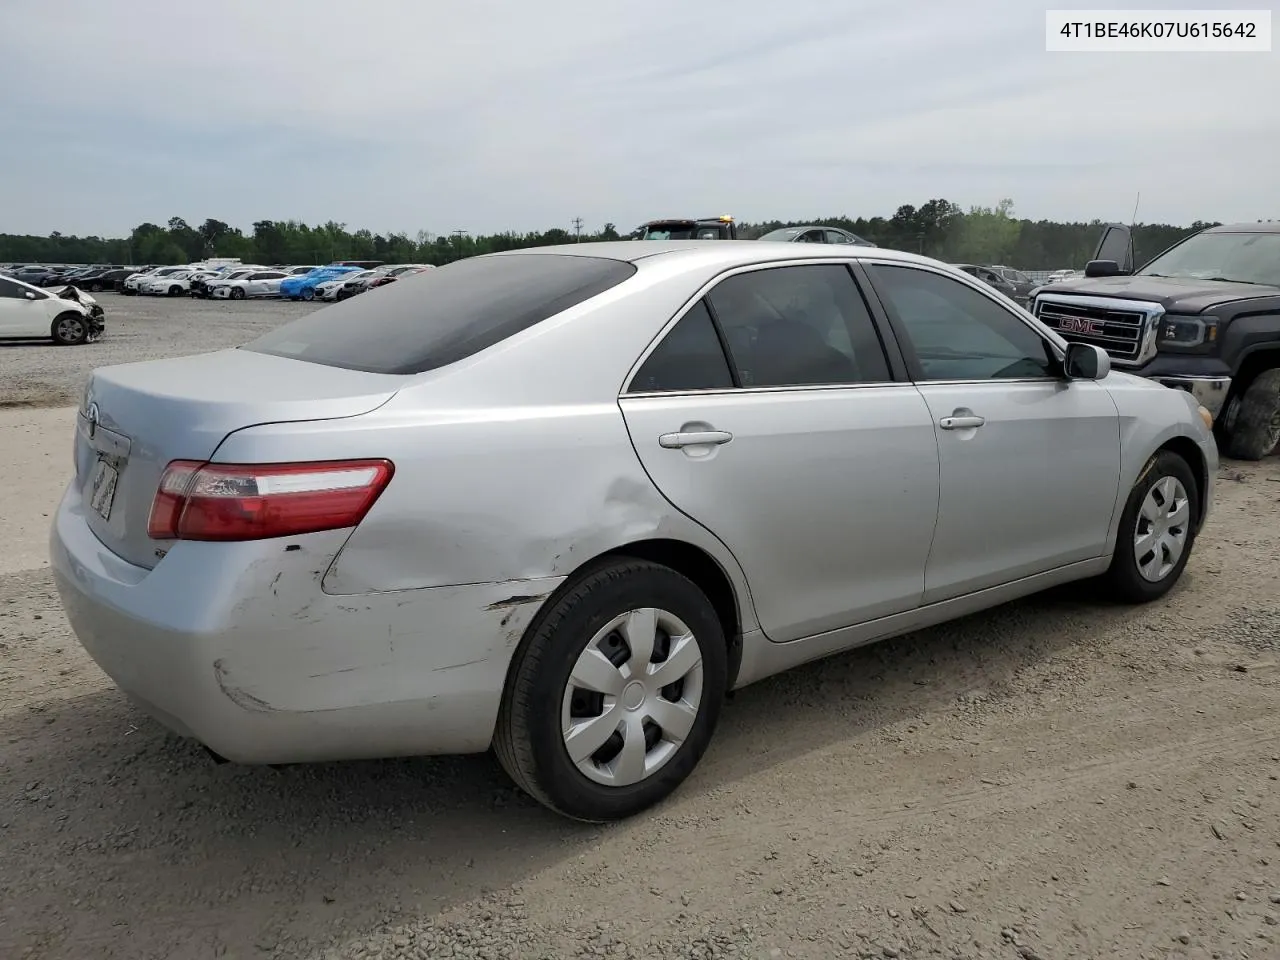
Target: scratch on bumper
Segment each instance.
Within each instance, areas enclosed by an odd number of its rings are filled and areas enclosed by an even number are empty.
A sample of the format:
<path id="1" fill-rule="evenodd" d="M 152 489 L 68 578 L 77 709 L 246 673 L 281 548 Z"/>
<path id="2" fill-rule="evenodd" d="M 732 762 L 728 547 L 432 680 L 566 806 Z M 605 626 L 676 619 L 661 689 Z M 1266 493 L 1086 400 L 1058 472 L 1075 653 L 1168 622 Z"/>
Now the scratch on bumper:
<path id="1" fill-rule="evenodd" d="M 223 660 L 219 659 L 215 661 L 213 665 L 216 681 L 222 693 L 235 704 L 246 710 L 265 713 L 276 712 L 275 708 L 269 703 L 228 682 L 228 673 Z"/>

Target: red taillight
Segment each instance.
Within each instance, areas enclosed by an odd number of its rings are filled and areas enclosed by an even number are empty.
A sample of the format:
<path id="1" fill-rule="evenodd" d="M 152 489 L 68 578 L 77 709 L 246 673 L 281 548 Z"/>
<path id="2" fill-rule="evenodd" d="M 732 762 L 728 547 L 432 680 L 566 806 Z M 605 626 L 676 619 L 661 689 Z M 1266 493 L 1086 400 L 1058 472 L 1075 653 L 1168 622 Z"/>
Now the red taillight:
<path id="1" fill-rule="evenodd" d="M 367 460 L 274 464 L 237 465 L 178 460 L 170 463 L 161 478 L 147 525 L 150 538 L 213 541 L 243 541 L 296 535 L 355 526 L 360 522 L 388 484 L 394 470 L 388 460 Z"/>

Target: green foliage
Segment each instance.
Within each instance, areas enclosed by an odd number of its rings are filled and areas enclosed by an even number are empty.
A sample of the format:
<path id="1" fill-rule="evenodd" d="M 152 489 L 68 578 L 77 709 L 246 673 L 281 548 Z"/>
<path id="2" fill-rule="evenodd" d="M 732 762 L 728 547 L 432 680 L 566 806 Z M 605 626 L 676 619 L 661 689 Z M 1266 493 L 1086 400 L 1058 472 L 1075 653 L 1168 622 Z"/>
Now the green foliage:
<path id="1" fill-rule="evenodd" d="M 472 237 L 462 232 L 439 236 L 421 230 L 413 238 L 403 233 L 375 234 L 366 229 L 349 230 L 347 224 L 330 221 L 314 227 L 295 220 L 254 222 L 249 234 L 222 221 L 208 218 L 195 228 L 181 217 L 172 217 L 164 226 L 143 222 L 127 238 L 69 237 L 56 232 L 47 237 L 0 234 L 0 262 L 95 263 L 182 263 L 213 256 L 238 257 L 247 262 L 270 264 L 322 264 L 337 260 L 381 260 L 389 262 L 442 264 L 483 253 L 572 242 L 575 237 L 561 227 L 533 233 L 505 233 Z M 851 218 L 843 216 L 739 225 L 741 236 L 753 238 L 780 227 L 814 223 L 842 227 L 884 247 L 906 250 L 953 262 L 1005 264 L 1031 270 L 1082 267 L 1093 251 L 1101 230 L 1100 221 L 1065 223 L 1016 219 L 1012 200 L 1004 199 L 993 207 L 973 207 L 967 212 L 946 199 L 932 199 L 921 206 L 903 205 L 890 217 Z M 1134 228 L 1136 262 L 1143 263 L 1181 238 L 1212 224 L 1197 222 L 1188 227 L 1144 224 Z M 620 239 L 615 223 L 606 223 L 598 232 L 581 234 L 581 241 Z"/>

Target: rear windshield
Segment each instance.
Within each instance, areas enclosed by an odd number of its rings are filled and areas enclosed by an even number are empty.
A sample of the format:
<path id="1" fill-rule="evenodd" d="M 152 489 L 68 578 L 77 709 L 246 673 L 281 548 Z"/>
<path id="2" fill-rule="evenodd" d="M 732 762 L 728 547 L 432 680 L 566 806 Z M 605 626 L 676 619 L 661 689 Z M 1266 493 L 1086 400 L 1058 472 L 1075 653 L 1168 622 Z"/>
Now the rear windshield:
<path id="1" fill-rule="evenodd" d="M 632 263 L 610 259 L 553 254 L 476 256 L 413 276 L 408 282 L 385 285 L 369 295 L 351 298 L 293 321 L 245 345 L 246 350 L 365 372 L 405 375 L 436 369 L 464 359 L 619 284 L 637 271 Z"/>

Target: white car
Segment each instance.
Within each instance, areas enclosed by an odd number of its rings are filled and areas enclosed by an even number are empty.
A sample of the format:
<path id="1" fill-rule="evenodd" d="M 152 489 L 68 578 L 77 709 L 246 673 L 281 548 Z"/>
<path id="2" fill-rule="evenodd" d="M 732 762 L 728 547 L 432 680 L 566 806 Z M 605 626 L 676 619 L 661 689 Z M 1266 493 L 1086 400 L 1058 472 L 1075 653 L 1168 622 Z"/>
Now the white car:
<path id="1" fill-rule="evenodd" d="M 1046 279 L 1044 283 L 1053 283 L 1076 278 L 1083 275 L 1080 271 L 1069 269 L 1063 269 L 1052 272 Z"/>
<path id="2" fill-rule="evenodd" d="M 350 281 L 372 277 L 379 274 L 377 270 L 365 270 L 367 271 L 346 273 L 332 279 L 319 284 L 315 288 L 315 299 L 332 302 L 338 299 L 344 285 Z"/>
<path id="3" fill-rule="evenodd" d="M 215 295 L 216 288 L 234 281 L 242 279 L 256 272 L 267 269 L 265 267 L 254 265 L 239 267 L 225 271 L 221 274 L 200 284 L 195 285 L 195 292 L 211 298 Z"/>
<path id="4" fill-rule="evenodd" d="M 209 294 L 214 299 L 240 299 L 260 297 L 278 297 L 281 282 L 290 275 L 286 272 L 275 270 L 250 272 L 231 280 L 210 285 Z"/>
<path id="5" fill-rule="evenodd" d="M 98 340 L 104 331 L 103 312 L 92 297 L 71 287 L 46 290 L 13 278 L 0 277 L 0 339 L 51 339 L 56 345 L 76 345 Z"/>
<path id="6" fill-rule="evenodd" d="M 187 266 L 166 266 L 153 269 L 149 272 L 135 274 L 127 278 L 122 285 L 122 292 L 128 295 L 140 294 L 144 286 L 164 277 L 190 270 Z"/>
<path id="7" fill-rule="evenodd" d="M 189 269 L 181 269 L 174 272 L 157 274 L 155 278 L 145 281 L 139 288 L 139 292 L 146 295 L 165 296 L 178 296 L 187 293 L 190 289 L 190 281 L 196 272 Z"/>

